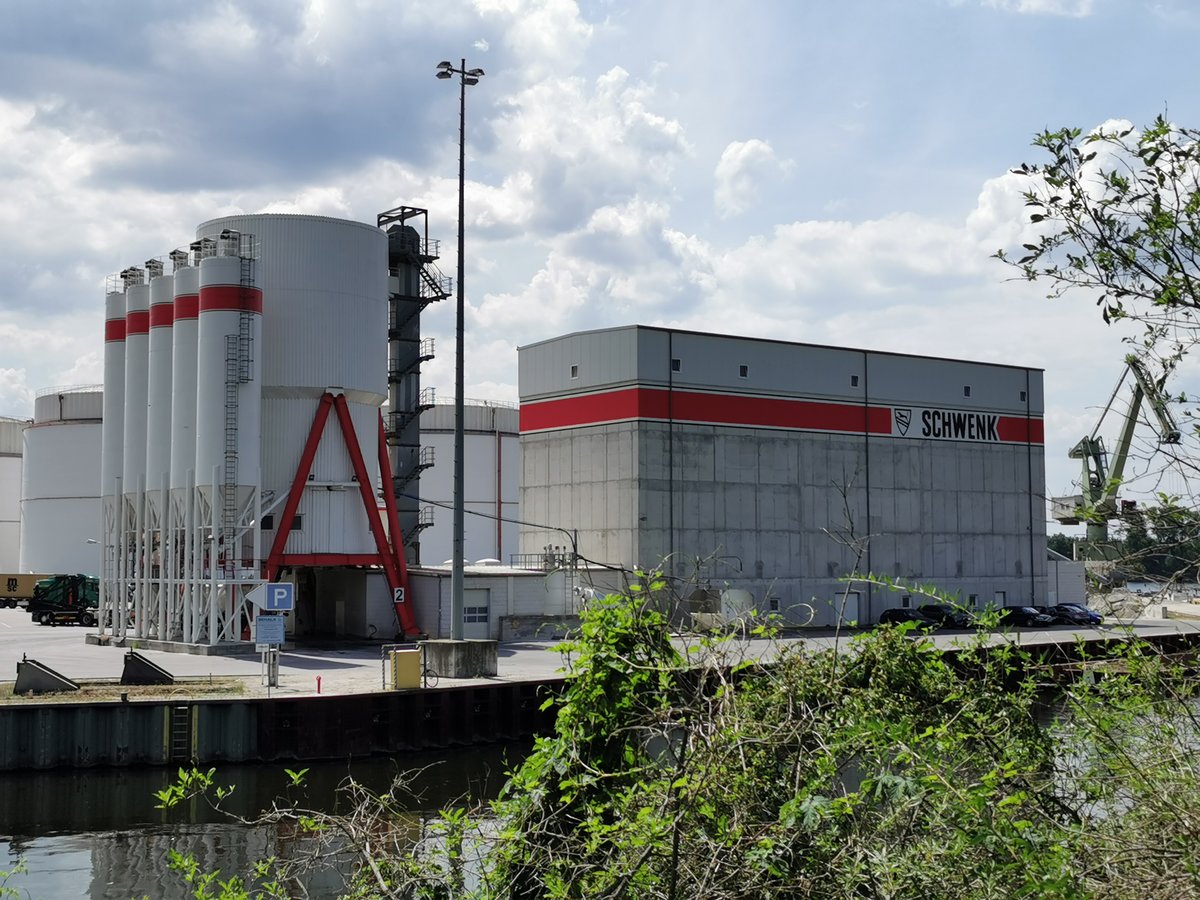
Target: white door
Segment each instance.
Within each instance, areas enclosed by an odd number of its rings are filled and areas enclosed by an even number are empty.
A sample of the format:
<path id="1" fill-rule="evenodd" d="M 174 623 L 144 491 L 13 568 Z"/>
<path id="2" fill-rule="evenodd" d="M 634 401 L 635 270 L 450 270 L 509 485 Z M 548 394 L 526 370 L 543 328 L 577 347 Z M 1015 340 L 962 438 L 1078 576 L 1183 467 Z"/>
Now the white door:
<path id="1" fill-rule="evenodd" d="M 488 639 L 492 637 L 490 623 L 490 589 L 482 588 L 464 589 L 463 608 L 463 635 L 465 639 Z"/>

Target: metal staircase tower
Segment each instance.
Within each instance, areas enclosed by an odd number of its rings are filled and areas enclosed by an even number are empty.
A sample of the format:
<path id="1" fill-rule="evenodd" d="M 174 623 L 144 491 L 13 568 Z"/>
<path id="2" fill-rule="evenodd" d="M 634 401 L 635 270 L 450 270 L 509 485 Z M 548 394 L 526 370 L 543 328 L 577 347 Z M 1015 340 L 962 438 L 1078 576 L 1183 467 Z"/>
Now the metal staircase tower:
<path id="1" fill-rule="evenodd" d="M 432 509 L 419 506 L 419 474 L 434 464 L 432 448 L 421 448 L 419 419 L 421 412 L 433 405 L 433 391 L 420 385 L 420 365 L 434 356 L 433 339 L 421 339 L 420 314 L 429 304 L 450 297 L 452 280 L 440 272 L 435 264 L 439 254 L 439 242 L 428 237 L 428 210 L 403 206 L 378 214 L 377 225 L 386 230 L 388 239 L 389 271 L 389 413 L 385 420 L 385 433 L 393 474 L 391 489 L 394 495 L 409 564 L 420 562 L 418 534 L 432 524 Z"/>

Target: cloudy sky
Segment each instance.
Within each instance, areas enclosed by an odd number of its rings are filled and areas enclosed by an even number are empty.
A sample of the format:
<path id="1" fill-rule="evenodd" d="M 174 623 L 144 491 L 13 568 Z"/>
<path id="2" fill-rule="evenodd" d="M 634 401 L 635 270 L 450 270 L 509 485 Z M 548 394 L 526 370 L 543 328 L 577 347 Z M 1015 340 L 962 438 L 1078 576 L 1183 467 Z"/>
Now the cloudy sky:
<path id="1" fill-rule="evenodd" d="M 443 239 L 442 270 L 455 272 L 458 85 L 432 77 L 438 60 L 465 58 L 488 73 L 468 94 L 468 397 L 516 400 L 516 346 L 575 330 L 638 323 L 1013 363 L 1046 369 L 1048 489 L 1063 494 L 1078 474 L 1066 451 L 1090 430 L 1121 369 L 1123 334 L 1101 324 L 1091 297 L 1047 302 L 1044 288 L 1013 282 L 990 254 L 1022 236 L 1020 186 L 1006 170 L 1023 161 L 1039 161 L 1029 141 L 1040 129 L 1127 119 L 1140 126 L 1164 111 L 1180 124 L 1200 126 L 1195 63 L 1200 11 L 1190 0 L 762 0 L 737 4 L 692 0 L 244 0 L 198 4 L 161 0 L 4 0 L 0 16 L 0 415 L 28 416 L 40 388 L 101 381 L 104 276 L 190 241 L 197 223 L 225 213 L 266 211 L 311 213 L 373 221 L 378 211 L 402 204 L 429 208 L 432 235 Z M 445 398 L 453 394 L 453 304 L 429 311 L 423 328 L 442 350 L 424 376 Z"/>

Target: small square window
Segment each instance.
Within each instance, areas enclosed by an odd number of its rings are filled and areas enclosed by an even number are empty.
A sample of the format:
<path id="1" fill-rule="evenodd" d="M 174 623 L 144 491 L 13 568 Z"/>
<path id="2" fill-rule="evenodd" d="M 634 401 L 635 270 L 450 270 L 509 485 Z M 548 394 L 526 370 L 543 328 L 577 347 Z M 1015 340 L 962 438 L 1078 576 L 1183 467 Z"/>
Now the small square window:
<path id="1" fill-rule="evenodd" d="M 739 377 L 744 378 L 748 378 L 749 369 L 748 365 L 739 365 Z"/>
<path id="2" fill-rule="evenodd" d="M 681 372 L 681 358 L 672 358 L 671 363 L 671 370 L 674 372 Z"/>
<path id="3" fill-rule="evenodd" d="M 963 389 L 963 397 L 971 397 L 971 388 L 969 385 L 965 385 Z"/>
<path id="4" fill-rule="evenodd" d="M 969 594 L 968 599 L 968 605 L 972 608 L 978 608 L 979 604 L 979 594 Z"/>
<path id="5" fill-rule="evenodd" d="M 579 372 L 579 365 L 571 365 L 570 370 L 570 377 L 573 379 L 578 378 Z"/>
<path id="6" fill-rule="evenodd" d="M 909 609 L 911 606 L 911 595 L 902 595 L 901 600 L 901 608 L 905 609 Z"/>
<path id="7" fill-rule="evenodd" d="M 1027 398 L 1027 392 L 1023 390 L 1020 393 L 1020 402 L 1026 402 Z"/>
<path id="8" fill-rule="evenodd" d="M 859 375 L 851 375 L 850 382 L 852 387 L 859 387 Z"/>

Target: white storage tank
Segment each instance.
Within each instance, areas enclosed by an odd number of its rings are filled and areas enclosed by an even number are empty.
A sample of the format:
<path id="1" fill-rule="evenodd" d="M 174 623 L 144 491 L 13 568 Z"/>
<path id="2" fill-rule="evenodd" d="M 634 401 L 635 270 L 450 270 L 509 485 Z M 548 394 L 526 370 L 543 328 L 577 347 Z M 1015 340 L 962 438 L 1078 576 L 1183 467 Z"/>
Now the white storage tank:
<path id="1" fill-rule="evenodd" d="M 197 344 L 199 305 L 199 258 L 195 258 L 195 265 L 176 271 L 174 281 L 174 303 L 172 337 L 170 484 L 172 491 L 185 491 L 190 488 L 189 475 L 195 469 L 197 382 Z"/>
<path id="2" fill-rule="evenodd" d="M 518 409 L 508 402 L 464 400 L 464 558 L 491 557 L 510 564 L 520 549 L 518 528 L 521 461 Z M 433 523 L 419 535 L 420 563 L 433 564 L 452 555 L 454 428 L 454 404 L 441 401 L 420 414 L 421 451 L 428 452 L 433 466 L 420 475 L 420 507 L 430 510 L 422 518 Z"/>
<path id="3" fill-rule="evenodd" d="M 99 574 L 102 544 L 100 486 L 100 459 L 95 451 L 101 440 L 101 419 L 105 403 L 100 385 L 49 389 L 36 397 L 34 421 L 24 430 L 24 462 L 21 493 L 21 536 L 19 571 L 58 574 L 76 573 Z"/>
<path id="4" fill-rule="evenodd" d="M 265 214 L 223 217 L 199 225 L 197 238 L 218 238 L 225 229 L 254 235 L 258 256 L 257 275 L 263 298 L 261 354 L 262 376 L 262 490 L 278 498 L 290 491 L 322 395 L 332 389 L 343 393 L 371 481 L 378 482 L 379 409 L 387 393 L 387 241 L 384 233 L 371 225 L 322 217 Z M 352 563 L 355 556 L 378 553 L 336 417 L 329 416 L 285 550 L 297 565 L 328 565 L 333 558 Z M 264 553 L 275 536 L 274 527 L 263 527 Z M 278 526 L 278 510 L 263 526 Z"/>
<path id="5" fill-rule="evenodd" d="M 104 353 L 103 433 L 101 459 L 101 495 L 108 497 L 119 496 L 122 492 L 120 484 L 123 472 L 125 352 L 126 325 L 126 302 L 124 291 L 110 290 L 106 296 L 105 346 Z"/>
<path id="6" fill-rule="evenodd" d="M 22 434 L 29 421 L 16 418 L 0 417 L 0 572 L 10 573 L 19 571 L 21 478 L 22 474 Z"/>
<path id="7" fill-rule="evenodd" d="M 210 505 L 210 517 L 221 522 L 223 532 L 231 532 L 246 515 L 245 505 L 253 498 L 260 481 L 262 335 L 262 291 L 252 282 L 255 264 L 241 256 L 241 234 L 219 241 L 218 255 L 202 259 L 199 269 L 199 315 L 197 335 L 196 460 L 197 495 Z M 231 572 L 240 565 L 241 554 L 227 554 L 223 547 L 224 561 L 217 566 Z"/>
<path id="8" fill-rule="evenodd" d="M 126 290 L 125 336 L 124 427 L 122 477 L 122 490 L 127 498 L 144 488 L 146 469 L 149 339 L 149 312 L 150 286 L 142 281 L 143 274 L 140 269 L 128 270 L 129 285 Z"/>
<path id="9" fill-rule="evenodd" d="M 151 501 L 156 507 L 170 470 L 171 452 L 172 391 L 172 349 L 174 314 L 174 276 L 170 274 L 159 274 L 150 281 L 148 356 L 146 479 L 146 490 L 150 493 Z"/>

